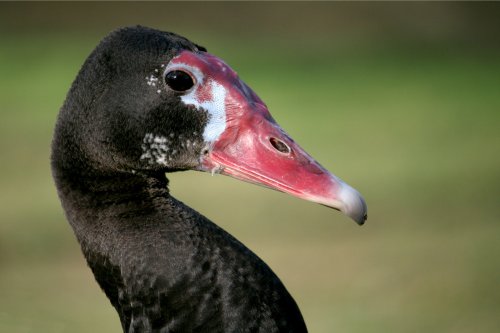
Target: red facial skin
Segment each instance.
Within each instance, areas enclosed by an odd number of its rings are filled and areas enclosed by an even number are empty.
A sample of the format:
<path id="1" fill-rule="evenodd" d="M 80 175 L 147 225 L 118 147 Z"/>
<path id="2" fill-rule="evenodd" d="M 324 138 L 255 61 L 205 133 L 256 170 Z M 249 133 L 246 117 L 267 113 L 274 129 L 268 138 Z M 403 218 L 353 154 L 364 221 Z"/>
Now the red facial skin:
<path id="1" fill-rule="evenodd" d="M 263 101 L 245 84 L 231 68 L 218 58 L 205 52 L 195 53 L 184 50 L 170 62 L 169 67 L 178 64 L 185 70 L 198 71 L 198 73 L 190 73 L 195 79 L 195 89 L 195 98 L 199 103 L 215 101 L 212 81 L 222 86 L 225 91 L 223 106 L 225 113 L 225 127 L 221 134 L 211 143 L 209 152 L 202 157 L 200 170 L 221 173 L 245 181 L 261 185 L 290 194 L 303 199 L 315 202 L 340 210 L 352 218 L 359 224 L 363 224 L 366 219 L 366 206 L 360 194 L 322 167 L 285 133 L 272 117 Z"/>

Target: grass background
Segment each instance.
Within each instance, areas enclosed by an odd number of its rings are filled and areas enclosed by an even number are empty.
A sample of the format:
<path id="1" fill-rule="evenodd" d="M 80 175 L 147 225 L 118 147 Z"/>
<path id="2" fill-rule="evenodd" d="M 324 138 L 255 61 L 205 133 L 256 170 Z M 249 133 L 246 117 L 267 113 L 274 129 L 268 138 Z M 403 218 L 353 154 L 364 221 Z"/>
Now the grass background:
<path id="1" fill-rule="evenodd" d="M 446 3 L 98 3 L 0 3 L 0 332 L 120 332 L 118 317 L 92 277 L 59 204 L 49 171 L 50 142 L 55 118 L 67 91 L 81 64 L 99 40 L 116 26 L 142 24 L 179 33 L 207 47 L 210 52 L 224 58 L 264 100 L 279 123 L 323 165 L 359 190 L 366 197 L 370 219 L 360 228 L 336 211 L 224 177 L 190 172 L 169 175 L 173 194 L 213 220 L 246 244 L 272 267 L 298 302 L 311 332 L 494 332 L 500 330 L 500 211 L 500 29 L 498 4 Z"/>

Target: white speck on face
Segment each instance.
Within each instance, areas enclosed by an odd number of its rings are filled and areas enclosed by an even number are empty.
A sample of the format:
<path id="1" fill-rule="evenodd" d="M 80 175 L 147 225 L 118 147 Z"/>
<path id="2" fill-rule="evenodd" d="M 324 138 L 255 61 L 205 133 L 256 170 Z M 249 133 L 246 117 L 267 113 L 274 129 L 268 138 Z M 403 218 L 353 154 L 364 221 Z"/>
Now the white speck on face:
<path id="1" fill-rule="evenodd" d="M 158 156 L 156 160 L 156 163 L 163 165 L 166 165 L 167 164 L 166 157 L 165 155 L 160 155 L 162 156 Z"/>
<path id="2" fill-rule="evenodd" d="M 164 137 L 160 136 L 156 136 L 153 138 L 153 142 L 163 144 L 169 141 L 168 140 L 168 139 Z M 151 134 L 150 135 L 151 137 Z"/>
<path id="3" fill-rule="evenodd" d="M 143 153 L 140 158 L 142 160 L 146 160 L 150 164 L 159 164 L 164 166 L 168 166 L 167 160 L 171 160 L 168 154 L 170 148 L 166 144 L 170 142 L 166 137 L 155 135 L 151 133 L 147 133 L 143 138 L 143 142 L 141 146 Z"/>
<path id="4" fill-rule="evenodd" d="M 148 86 L 156 87 L 157 84 L 159 80 L 155 75 L 151 75 L 146 77 L 146 82 Z M 156 72 L 158 71 L 156 70 L 155 70 Z"/>

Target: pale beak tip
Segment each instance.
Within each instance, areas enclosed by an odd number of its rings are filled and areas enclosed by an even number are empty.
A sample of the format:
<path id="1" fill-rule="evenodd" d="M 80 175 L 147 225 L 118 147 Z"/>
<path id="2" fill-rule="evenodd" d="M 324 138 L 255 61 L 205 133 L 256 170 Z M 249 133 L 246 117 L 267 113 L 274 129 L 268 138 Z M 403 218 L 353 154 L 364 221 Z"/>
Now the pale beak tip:
<path id="1" fill-rule="evenodd" d="M 343 182 L 339 197 L 342 204 L 341 211 L 355 221 L 359 225 L 363 225 L 367 219 L 367 207 L 365 201 L 358 191 Z"/>

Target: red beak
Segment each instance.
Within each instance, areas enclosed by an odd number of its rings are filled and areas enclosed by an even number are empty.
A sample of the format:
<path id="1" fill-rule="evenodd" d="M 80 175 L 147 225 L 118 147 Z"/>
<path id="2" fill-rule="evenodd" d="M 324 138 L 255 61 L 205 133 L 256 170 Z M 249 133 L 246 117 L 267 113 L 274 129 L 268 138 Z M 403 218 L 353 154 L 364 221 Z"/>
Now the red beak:
<path id="1" fill-rule="evenodd" d="M 205 52 L 197 53 L 183 51 L 169 63 L 167 70 L 180 70 L 190 73 L 196 83 L 195 87 L 181 97 L 184 104 L 191 105 L 208 113 L 208 122 L 205 128 L 204 137 L 210 149 L 202 158 L 199 170 L 220 173 L 245 181 L 261 185 L 340 210 L 361 225 L 367 219 L 367 210 L 365 202 L 358 192 L 322 167 L 290 138 L 273 119 L 264 103 L 260 99 L 238 76 L 228 65 L 218 58 Z"/>
<path id="2" fill-rule="evenodd" d="M 227 129 L 215 143 L 211 151 L 202 161 L 202 168 L 206 171 L 218 172 L 241 180 L 265 186 L 310 201 L 334 208 L 341 211 L 361 225 L 365 222 L 367 215 L 367 208 L 364 200 L 358 192 L 325 169 L 288 136 L 272 118 L 264 104 L 252 104 L 252 109 L 242 113 L 241 117 L 228 121 Z"/>

